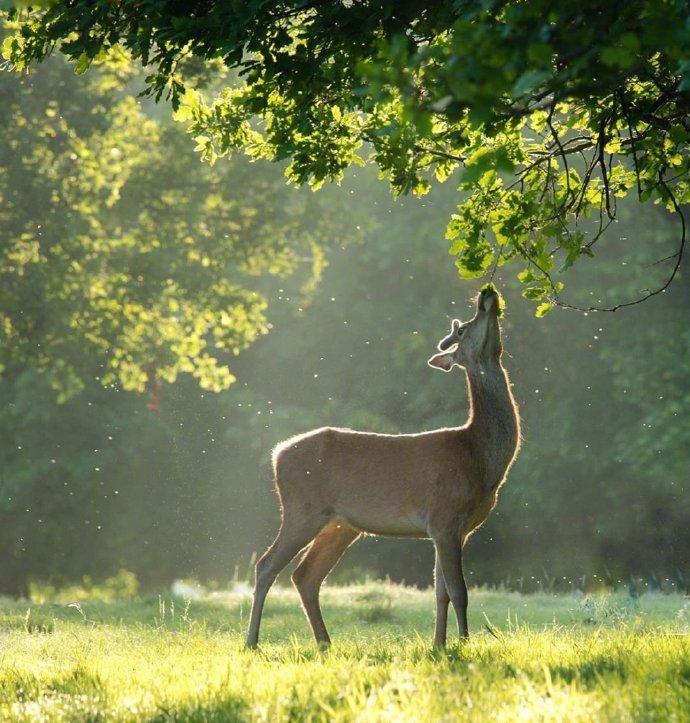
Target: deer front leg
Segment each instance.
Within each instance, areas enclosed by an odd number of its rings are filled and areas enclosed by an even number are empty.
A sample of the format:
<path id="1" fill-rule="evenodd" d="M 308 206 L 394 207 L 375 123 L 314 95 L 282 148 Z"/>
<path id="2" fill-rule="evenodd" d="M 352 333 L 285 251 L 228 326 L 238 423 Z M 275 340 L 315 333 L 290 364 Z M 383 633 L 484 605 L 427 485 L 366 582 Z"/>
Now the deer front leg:
<path id="1" fill-rule="evenodd" d="M 446 586 L 442 570 L 438 551 L 435 552 L 435 562 L 434 575 L 436 599 L 436 613 L 434 639 L 434 648 L 444 648 L 446 643 L 447 623 L 447 616 L 450 599 Z"/>
<path id="2" fill-rule="evenodd" d="M 444 535 L 434 540 L 437 557 L 440 563 L 447 592 L 456 614 L 459 636 L 465 639 L 469 637 L 467 619 L 468 594 L 462 566 L 462 542 L 453 535 Z"/>

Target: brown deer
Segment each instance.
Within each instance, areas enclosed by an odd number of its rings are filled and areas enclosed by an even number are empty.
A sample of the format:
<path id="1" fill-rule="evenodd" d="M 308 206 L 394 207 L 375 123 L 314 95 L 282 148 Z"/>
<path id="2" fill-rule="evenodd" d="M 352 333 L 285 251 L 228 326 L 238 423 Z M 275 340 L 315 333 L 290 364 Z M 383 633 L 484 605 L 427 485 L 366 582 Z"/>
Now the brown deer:
<path id="1" fill-rule="evenodd" d="M 476 315 L 468 322 L 453 321 L 450 334 L 438 343 L 440 352 L 427 361 L 430 366 L 448 372 L 456 365 L 465 369 L 470 391 L 470 416 L 465 426 L 412 434 L 390 435 L 360 432 L 339 428 L 320 428 L 292 438 L 276 446 L 272 457 L 277 492 L 281 503 L 282 524 L 274 542 L 256 565 L 256 586 L 245 645 L 256 647 L 265 597 L 278 574 L 301 550 L 305 550 L 292 576 L 317 643 L 328 645 L 330 640 L 319 605 L 319 587 L 346 549 L 363 534 L 431 539 L 435 547 L 436 616 L 434 646 L 445 647 L 449 601 L 454 605 L 460 637 L 467 638 L 467 590 L 462 567 L 462 546 L 470 534 L 483 523 L 496 503 L 497 493 L 517 453 L 520 442 L 519 416 L 506 372 L 499 361 L 502 353 L 498 294 L 489 286 L 478 295 Z"/>

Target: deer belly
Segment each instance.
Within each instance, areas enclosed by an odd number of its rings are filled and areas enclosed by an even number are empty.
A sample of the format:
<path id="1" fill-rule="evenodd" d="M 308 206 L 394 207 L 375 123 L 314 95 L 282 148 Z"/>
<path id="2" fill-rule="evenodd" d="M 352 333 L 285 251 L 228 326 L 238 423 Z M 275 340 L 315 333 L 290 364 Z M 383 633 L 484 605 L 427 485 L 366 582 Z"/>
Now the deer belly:
<path id="1" fill-rule="evenodd" d="M 380 515 L 370 514 L 365 510 L 342 515 L 355 528 L 367 534 L 396 537 L 410 537 L 415 538 L 428 537 L 426 518 L 420 512 L 391 510 L 384 518 Z"/>

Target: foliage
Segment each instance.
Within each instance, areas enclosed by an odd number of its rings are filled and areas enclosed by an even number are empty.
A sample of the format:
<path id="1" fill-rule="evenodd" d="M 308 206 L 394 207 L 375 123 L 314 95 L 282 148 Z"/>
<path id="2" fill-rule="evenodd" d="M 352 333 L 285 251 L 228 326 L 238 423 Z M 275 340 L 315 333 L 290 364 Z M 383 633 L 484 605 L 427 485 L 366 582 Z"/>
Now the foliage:
<path id="1" fill-rule="evenodd" d="M 323 264 L 323 246 L 340 228 L 334 216 L 326 217 L 317 230 L 311 221 L 323 200 L 290 191 L 276 176 L 240 160 L 215 171 L 198 162 L 179 126 L 157 119 L 152 111 L 132 98 L 128 88 L 137 81 L 137 69 L 120 54 L 99 65 L 88 77 L 77 78 L 59 55 L 25 77 L 8 72 L 0 75 L 0 113 L 5 131 L 0 142 L 0 220 L 6 240 L 0 249 L 0 369 L 10 373 L 27 366 L 45 373 L 62 401 L 84 388 L 87 379 L 97 377 L 102 384 L 149 392 L 154 407 L 161 381 L 173 382 L 181 372 L 191 374 L 203 389 L 219 391 L 234 382 L 229 361 L 268 329 L 259 275 L 283 277 L 296 272 L 303 284 L 320 275 Z"/>
<path id="2" fill-rule="evenodd" d="M 20 67 L 44 58 L 58 42 L 80 72 L 119 43 L 152 70 L 146 81 L 146 93 L 169 97 L 208 161 L 241 148 L 253 158 L 290 159 L 287 171 L 292 181 L 319 186 L 325 179 L 340 179 L 346 166 L 373 159 L 396 193 L 427 193 L 433 175 L 441 182 L 456 172 L 463 198 L 445 231 L 463 277 L 491 276 L 495 267 L 517 257 L 522 262 L 519 274 L 524 296 L 537 302 L 539 316 L 561 301 L 562 273 L 583 256 L 592 256 L 603 233 L 616 218 L 618 199 L 630 195 L 676 212 L 690 200 L 690 11 L 686 2 L 635 0 L 622 8 L 598 0 L 576 3 L 560 0 L 437 3 L 409 2 L 219 2 L 199 0 L 181 6 L 169 2 L 56 1 L 38 13 L 22 12 L 19 32 L 6 43 L 5 54 Z M 233 82 L 209 103 L 184 78 L 191 60 L 219 59 L 237 72 Z M 641 297 L 660 291 L 676 276 L 686 238 L 684 226 L 664 284 Z"/>
<path id="3" fill-rule="evenodd" d="M 174 449 L 182 429 L 174 429 L 166 417 L 145 408 L 141 398 L 105 388 L 94 380 L 87 381 L 84 393 L 58 404 L 45 376 L 31 370 L 4 379 L 0 385 L 0 431 L 4 440 L 0 453 L 3 472 L 0 482 L 0 547 L 4 552 L 4 563 L 0 572 L 0 590 L 14 594 L 25 594 L 33 581 L 53 585 L 85 578 L 115 577 L 124 563 L 149 583 L 155 571 L 167 578 L 176 573 L 166 562 L 182 558 L 188 540 L 186 526 L 176 513 L 187 492 L 181 483 L 190 470 Z M 163 544 L 168 553 L 161 556 Z"/>
<path id="4" fill-rule="evenodd" d="M 433 594 L 388 585 L 328 590 L 325 614 L 338 619 L 338 640 L 327 656 L 317 651 L 307 633 L 295 593 L 274 594 L 267 603 L 268 641 L 256 652 L 243 651 L 241 641 L 248 602 L 247 593 L 222 594 L 211 600 L 186 602 L 165 596 L 145 601 L 102 603 L 90 601 L 69 605 L 0 602 L 0 612 L 6 643 L 0 680 L 0 715 L 14 721 L 103 720 L 310 720 L 314 721 L 407 720 L 433 721 L 469 717 L 480 722 L 525 719 L 583 721 L 686 720 L 690 701 L 687 603 L 679 596 L 647 596 L 635 601 L 620 596 L 584 597 L 524 596 L 478 590 L 471 590 L 473 636 L 467 644 L 452 644 L 445 654 L 432 651 L 426 639 L 431 636 Z M 359 614 L 370 594 L 390 596 L 396 617 L 365 622 Z"/>
<path id="5" fill-rule="evenodd" d="M 0 115 L 5 126 L 0 145 L 0 218 L 4 235 L 0 244 L 0 469 L 0 547 L 4 555 L 0 573 L 0 590 L 22 594 L 33 578 L 59 583 L 89 575 L 115 575 L 124 562 L 149 584 L 175 576 L 178 563 L 198 565 L 198 531 L 210 508 L 217 509 L 212 526 L 222 528 L 225 512 L 242 498 L 226 481 L 198 479 L 199 451 L 209 444 L 206 428 L 199 429 L 199 387 L 216 391 L 230 385 L 238 353 L 267 331 L 266 297 L 282 285 L 306 307 L 325 266 L 325 247 L 360 235 L 334 198 L 287 188 L 279 172 L 241 159 L 214 169 L 198 162 L 181 127 L 151 105 L 135 102 L 130 91 L 140 72 L 122 56 L 114 57 L 85 76 L 76 76 L 59 54 L 28 74 L 0 73 Z M 180 420 L 175 400 L 196 410 Z M 161 383 L 176 380 L 177 392 Z M 131 399 L 119 390 L 136 390 Z"/>
<path id="6" fill-rule="evenodd" d="M 247 572 L 252 555 L 269 544 L 279 519 L 268 463 L 271 446 L 284 437 L 325 423 L 385 432 L 417 431 L 466 421 L 463 377 L 430 373 L 425 363 L 453 316 L 465 318 L 481 282 L 470 279 L 459 286 L 444 249 L 434 244 L 458 201 L 451 183 L 422 198 L 391 198 L 367 168 L 346 175 L 336 192 L 298 193 L 284 187 L 283 168 L 234 158 L 210 168 L 195 158 L 182 131 L 151 103 L 136 104 L 130 96 L 145 81 L 119 55 L 76 77 L 57 54 L 29 75 L 2 73 L 0 111 L 6 126 L 0 149 L 2 314 L 11 320 L 0 354 L 6 367 L 0 390 L 0 548 L 4 550 L 0 589 L 17 595 L 39 580 L 54 584 L 113 576 L 125 565 L 149 588 L 185 575 L 224 580 Z M 640 576 L 659 586 L 667 578 L 687 588 L 689 558 L 687 474 L 688 340 L 681 313 L 688 303 L 687 285 L 676 284 L 630 316 L 553 314 L 536 326 L 517 298 L 527 276 L 515 285 L 501 267 L 492 276 L 505 299 L 506 361 L 525 420 L 525 444 L 494 514 L 467 547 L 466 566 L 471 582 L 560 589 L 599 576 L 618 586 Z M 597 249 L 597 263 L 585 257 L 568 271 L 575 305 L 607 307 L 663 285 L 667 270 L 657 259 L 675 258 L 677 226 L 661 206 L 640 206 L 619 198 L 615 237 Z M 430 583 L 431 552 L 429 543 L 365 540 L 349 551 L 343 575 L 389 576 L 422 585 Z M 216 389 L 215 372 L 200 368 L 206 352 L 239 381 L 225 393 L 205 395 L 197 383 Z M 233 303 L 240 309 L 220 338 L 212 330 Z M 146 397 L 121 394 L 122 387 L 145 385 Z M 370 242 L 340 247 L 358 229 Z M 161 388 L 149 373 L 178 381 Z M 239 295 L 220 299 L 216 285 Z M 251 132 L 266 129 L 252 119 Z"/>
<path id="7" fill-rule="evenodd" d="M 347 199 L 350 219 L 365 228 L 370 242 L 331 249 L 321 285 L 306 308 L 299 292 L 300 278 L 286 279 L 279 288 L 258 278 L 268 302 L 267 320 L 274 328 L 232 363 L 238 382 L 222 394 L 204 394 L 188 374 L 160 392 L 158 412 L 145 409 L 142 399 L 88 381 L 84 392 L 58 407 L 45 379 L 27 371 L 0 384 L 0 469 L 0 547 L 7 553 L 0 571 L 0 589 L 17 594 L 35 579 L 57 584 L 115 575 L 122 565 L 136 573 L 145 590 L 168 583 L 177 577 L 194 576 L 205 581 L 248 577 L 253 553 L 264 551 L 278 526 L 278 504 L 271 484 L 269 463 L 271 446 L 291 435 L 326 423 L 382 432 L 411 432 L 464 423 L 467 412 L 463 375 L 439 375 L 425 365 L 454 316 L 463 319 L 474 313 L 473 295 L 480 283 L 458 285 L 443 248 L 432 245 L 455 198 L 450 186 L 420 202 L 413 198 L 392 200 L 366 168 L 344 181 L 338 197 Z M 685 590 L 690 579 L 687 456 L 690 441 L 685 394 L 690 369 L 682 309 L 688 307 L 687 289 L 680 283 L 631 313 L 583 316 L 559 310 L 537 323 L 519 300 L 519 289 L 498 270 L 494 282 L 505 298 L 504 357 L 523 416 L 525 443 L 494 513 L 470 541 L 464 562 L 471 583 L 505 585 L 511 589 L 568 589 L 598 577 L 620 587 L 639 577 L 658 587 L 668 578 Z M 621 215 L 621 240 L 605 251 L 597 268 L 575 267 L 572 273 L 612 295 L 632 293 L 649 282 L 649 263 L 673 247 L 673 229 L 658 223 L 659 208 Z M 334 580 L 386 577 L 429 586 L 434 557 L 429 542 L 371 539 L 357 542 L 334 573 Z M 621 283 L 619 253 L 638 228 L 649 228 L 655 245 L 638 247 L 629 262 L 629 284 Z M 608 297 L 583 294 L 578 303 L 608 303 Z"/>

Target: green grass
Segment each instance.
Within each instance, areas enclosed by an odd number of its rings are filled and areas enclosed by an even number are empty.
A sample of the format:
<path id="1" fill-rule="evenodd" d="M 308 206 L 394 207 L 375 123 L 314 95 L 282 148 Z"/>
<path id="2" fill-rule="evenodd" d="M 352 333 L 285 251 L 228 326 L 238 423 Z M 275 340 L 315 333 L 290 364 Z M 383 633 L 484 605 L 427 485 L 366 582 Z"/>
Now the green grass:
<path id="1" fill-rule="evenodd" d="M 223 593 L 190 603 L 167 596 L 131 601 L 84 599 L 71 604 L 65 597 L 39 603 L 0 600 L 0 721 L 466 721 L 690 721 L 690 603 L 680 595 L 648 594 L 634 600 L 621 593 L 574 596 L 529 595 L 483 590 L 470 591 L 471 641 L 459 644 L 453 635 L 447 653 L 434 652 L 430 645 L 433 623 L 433 594 L 382 583 L 324 589 L 324 612 L 335 642 L 329 652 L 320 652 L 313 643 L 294 592 L 278 588 L 269 594 L 259 651 L 243 651 L 242 639 L 250 605 L 249 591 Z"/>

